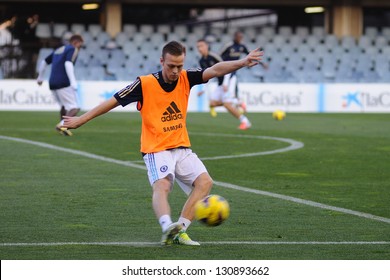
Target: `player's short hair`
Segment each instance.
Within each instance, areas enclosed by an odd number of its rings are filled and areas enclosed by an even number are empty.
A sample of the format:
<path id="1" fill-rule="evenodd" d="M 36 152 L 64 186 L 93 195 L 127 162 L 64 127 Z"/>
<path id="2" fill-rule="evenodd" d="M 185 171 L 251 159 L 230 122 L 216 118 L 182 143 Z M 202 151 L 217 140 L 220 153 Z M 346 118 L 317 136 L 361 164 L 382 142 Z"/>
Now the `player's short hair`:
<path id="1" fill-rule="evenodd" d="M 77 42 L 84 42 L 84 41 L 81 35 L 77 34 L 75 34 L 71 36 L 69 40 L 70 43 Z"/>
<path id="2" fill-rule="evenodd" d="M 162 58 L 164 58 L 167 53 L 168 53 L 175 56 L 179 56 L 183 54 L 185 55 L 186 53 L 186 47 L 182 44 L 176 41 L 171 41 L 164 46 L 162 50 Z"/>

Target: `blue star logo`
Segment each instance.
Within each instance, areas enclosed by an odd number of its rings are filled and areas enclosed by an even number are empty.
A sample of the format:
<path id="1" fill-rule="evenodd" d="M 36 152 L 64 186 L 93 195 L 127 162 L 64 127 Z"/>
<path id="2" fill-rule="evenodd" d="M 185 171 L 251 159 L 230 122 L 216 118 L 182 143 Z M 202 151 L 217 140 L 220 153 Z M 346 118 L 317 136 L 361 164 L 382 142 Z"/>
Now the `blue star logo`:
<path id="1" fill-rule="evenodd" d="M 343 102 L 343 107 L 347 107 L 352 106 L 350 105 L 354 103 L 360 107 L 362 107 L 362 105 L 359 99 L 359 92 L 350 92 L 346 94 L 348 95 L 343 96 L 343 100 L 344 98 L 345 102 Z"/>

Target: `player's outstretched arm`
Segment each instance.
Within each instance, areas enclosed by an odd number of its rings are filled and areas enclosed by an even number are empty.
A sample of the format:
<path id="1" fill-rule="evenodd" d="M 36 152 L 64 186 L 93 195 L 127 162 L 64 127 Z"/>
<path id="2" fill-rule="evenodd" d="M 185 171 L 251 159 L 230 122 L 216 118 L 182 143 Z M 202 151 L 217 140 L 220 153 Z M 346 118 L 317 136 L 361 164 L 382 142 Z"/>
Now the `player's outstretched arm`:
<path id="1" fill-rule="evenodd" d="M 260 63 L 263 55 L 263 51 L 258 48 L 253 50 L 244 58 L 237 60 L 219 62 L 208 68 L 204 70 L 203 75 L 203 81 L 207 81 L 215 77 L 223 76 L 224 75 L 235 71 L 241 68 L 246 67 L 251 67 Z"/>
<path id="2" fill-rule="evenodd" d="M 118 101 L 113 97 L 111 97 L 111 98 L 100 104 L 94 108 L 80 116 L 71 117 L 69 116 L 63 116 L 64 122 L 62 127 L 65 128 L 74 129 L 79 127 L 91 120 L 101 115 L 106 113 L 119 105 Z"/>

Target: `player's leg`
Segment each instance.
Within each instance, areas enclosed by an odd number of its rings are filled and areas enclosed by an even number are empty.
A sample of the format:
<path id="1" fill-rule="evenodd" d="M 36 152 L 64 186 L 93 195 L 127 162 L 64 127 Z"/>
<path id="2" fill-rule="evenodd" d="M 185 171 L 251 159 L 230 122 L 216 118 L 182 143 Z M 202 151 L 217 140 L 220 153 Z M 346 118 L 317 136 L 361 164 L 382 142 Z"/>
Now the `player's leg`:
<path id="1" fill-rule="evenodd" d="M 174 237 L 173 242 L 177 244 L 187 245 L 194 246 L 199 246 L 200 243 L 191 239 L 187 232 L 188 227 L 190 226 L 194 218 L 195 208 L 195 204 L 209 194 L 212 186 L 212 180 L 208 173 L 206 172 L 198 176 L 198 178 L 194 181 L 192 191 L 189 195 L 184 205 L 178 222 L 182 227 L 178 234 Z M 180 187 L 186 192 L 186 188 L 190 187 L 179 180 L 177 180 Z"/>
<path id="2" fill-rule="evenodd" d="M 228 111 L 230 113 L 241 122 L 238 128 L 242 130 L 248 129 L 252 126 L 249 120 L 245 115 L 243 112 L 238 109 L 237 110 L 236 104 L 235 89 L 235 80 L 233 76 L 231 79 L 232 83 L 230 85 L 229 83 L 229 88 L 227 92 L 225 94 L 223 98 L 224 106 Z"/>
<path id="3" fill-rule="evenodd" d="M 67 134 L 65 134 L 62 128 L 61 129 L 62 123 L 62 115 L 63 117 L 66 113 L 65 107 L 60 97 L 60 93 L 59 90 L 52 90 L 52 93 L 55 100 L 56 100 L 60 107 L 60 121 L 55 127 L 56 131 L 62 135 L 67 136 Z"/>
<path id="4" fill-rule="evenodd" d="M 222 99 L 223 91 L 222 86 L 217 86 L 210 94 L 210 99 L 209 103 L 210 109 L 210 113 L 212 117 L 216 117 L 217 116 L 217 112 L 215 111 L 215 107 L 222 106 L 223 106 Z"/>
<path id="5" fill-rule="evenodd" d="M 215 107 L 222 106 L 223 106 L 223 103 L 221 101 L 215 100 L 210 100 L 209 105 L 210 109 L 210 113 L 212 117 L 216 117 L 217 116 L 217 112 L 215 111 Z"/>
<path id="6" fill-rule="evenodd" d="M 64 115 L 66 115 L 66 111 L 64 106 L 62 104 L 60 111 L 60 122 L 62 120 Z"/>
<path id="7" fill-rule="evenodd" d="M 196 203 L 203 198 L 209 194 L 213 184 L 212 178 L 210 176 L 207 172 L 204 172 L 197 177 L 193 184 L 194 187 L 193 190 L 188 197 L 182 209 L 181 216 L 191 221 L 194 219 L 194 208 Z M 186 229 L 189 225 L 183 225 Z"/>
<path id="8" fill-rule="evenodd" d="M 65 114 L 68 116 L 76 116 L 80 109 L 78 105 L 77 97 L 77 93 L 76 90 L 71 87 L 67 87 L 62 89 L 59 91 L 59 97 L 61 101 L 65 108 L 66 112 Z"/>
<path id="9" fill-rule="evenodd" d="M 163 234 L 162 235 L 161 244 L 168 245 L 173 243 L 173 239 L 181 229 L 180 223 L 172 223 L 171 215 L 171 211 L 168 199 L 170 193 L 172 189 L 174 177 L 174 168 L 175 164 L 170 151 L 162 151 L 164 152 L 146 154 L 143 158 L 148 171 L 148 175 L 149 181 L 153 189 L 152 200 L 152 204 L 154 212 L 162 229 Z"/>
<path id="10" fill-rule="evenodd" d="M 78 106 L 77 98 L 77 94 L 76 90 L 71 87 L 67 87 L 58 90 L 58 97 L 61 103 L 64 107 L 65 109 L 65 113 L 64 115 L 73 117 L 77 115 L 80 110 Z M 62 131 L 64 135 L 68 136 L 72 136 L 73 134 L 70 130 L 62 128 Z M 62 125 L 61 123 L 62 121 L 61 120 L 60 125 Z"/>
<path id="11" fill-rule="evenodd" d="M 200 245 L 198 242 L 191 240 L 186 231 L 191 224 L 194 218 L 195 208 L 195 204 L 201 199 L 209 194 L 213 184 L 213 182 L 204 165 L 197 156 L 191 149 L 180 150 L 182 160 L 180 160 L 176 170 L 176 180 L 181 188 L 189 196 L 183 206 L 180 217 L 178 221 L 181 225 L 184 228 L 174 240 L 175 243 L 187 245 Z"/>
<path id="12" fill-rule="evenodd" d="M 164 178 L 156 181 L 153 185 L 152 206 L 159 223 L 162 229 L 163 235 L 162 233 L 161 244 L 164 245 L 169 245 L 173 243 L 173 239 L 177 236 L 182 228 L 179 222 L 173 224 L 171 217 L 171 210 L 168 199 L 172 186 L 172 182 L 168 178 Z"/>

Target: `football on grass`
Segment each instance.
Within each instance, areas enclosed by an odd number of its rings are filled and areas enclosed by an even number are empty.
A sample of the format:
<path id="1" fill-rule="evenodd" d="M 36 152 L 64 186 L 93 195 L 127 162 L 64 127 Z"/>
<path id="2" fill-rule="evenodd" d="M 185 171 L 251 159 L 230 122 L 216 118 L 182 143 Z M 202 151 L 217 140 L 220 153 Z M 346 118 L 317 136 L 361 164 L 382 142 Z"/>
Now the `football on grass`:
<path id="1" fill-rule="evenodd" d="M 221 196 L 213 194 L 214 195 L 209 195 L 204 198 L 196 203 L 195 208 L 195 219 L 208 226 L 217 226 L 223 223 L 229 216 L 230 212 L 230 208 L 228 203 L 226 199 Z"/>
<path id="2" fill-rule="evenodd" d="M 272 115 L 275 120 L 279 120 L 279 121 L 284 119 L 286 116 L 285 112 L 281 110 L 278 110 L 274 111 Z"/>

